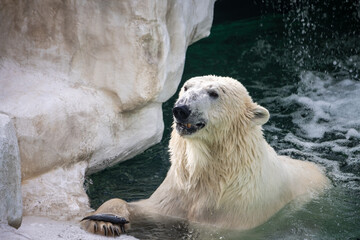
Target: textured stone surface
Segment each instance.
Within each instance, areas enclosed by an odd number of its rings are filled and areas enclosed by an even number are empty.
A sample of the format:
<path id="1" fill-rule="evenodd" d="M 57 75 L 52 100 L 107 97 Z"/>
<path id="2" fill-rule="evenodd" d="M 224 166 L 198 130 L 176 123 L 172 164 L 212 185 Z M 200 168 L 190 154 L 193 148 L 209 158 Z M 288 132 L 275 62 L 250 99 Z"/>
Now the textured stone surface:
<path id="1" fill-rule="evenodd" d="M 76 239 L 97 240 L 108 240 L 110 237 L 105 237 L 88 233 L 81 229 L 79 225 L 78 221 L 55 221 L 51 219 L 43 217 L 38 217 L 28 216 L 24 218 L 23 223 L 19 229 L 17 230 L 3 224 L 0 224 L 0 239 L 8 240 L 50 240 L 72 240 Z M 115 239 L 122 240 L 134 240 L 138 239 L 125 234 Z"/>
<path id="2" fill-rule="evenodd" d="M 181 78 L 187 46 L 193 42 L 208 35 L 212 22 L 213 0 L 201 1 L 144 1 L 140 0 L 116 1 L 61 1 L 45 0 L 40 3 L 36 1 L 1 1 L 0 6 L 0 57 L 0 79 L 2 88 L 0 94 L 0 111 L 14 117 L 18 136 L 22 162 L 22 177 L 26 179 L 47 172 L 55 167 L 83 160 L 90 161 L 88 172 L 93 172 L 133 156 L 160 140 L 163 129 L 161 103 L 167 100 L 175 92 Z"/>
<path id="3" fill-rule="evenodd" d="M 95 172 L 132 157 L 161 140 L 163 129 L 162 111 L 161 106 L 175 91 L 181 79 L 184 63 L 186 50 L 189 44 L 209 34 L 212 21 L 214 0 L 195 1 L 191 0 L 158 1 L 128 0 L 100 1 L 96 0 L 78 1 L 45 0 L 41 1 L 16 1 L 6 0 L 0 2 L 0 111 L 10 116 L 14 122 L 20 150 L 25 209 L 25 213 L 30 214 L 57 216 L 59 209 L 50 207 L 57 201 L 43 201 L 49 197 L 57 198 L 65 206 L 80 206 L 69 209 L 82 211 L 82 203 L 77 202 L 67 194 L 75 194 L 72 190 L 63 193 L 69 178 L 65 175 L 77 168 L 79 174 Z M 38 188 L 33 195 L 34 186 L 46 186 L 43 174 L 55 174 L 58 184 L 52 183 L 51 187 Z M 84 183 L 80 180 L 76 189 L 80 189 Z"/>
<path id="4" fill-rule="evenodd" d="M 86 213 L 90 211 L 88 198 L 82 184 L 78 184 L 84 182 L 85 170 L 85 162 L 81 162 L 66 168 L 60 167 L 32 179 L 23 181 L 22 186 L 22 191 L 24 211 L 24 215 L 29 216 L 46 216 L 50 218 L 65 221 L 74 220 L 72 219 L 83 217 Z"/>
<path id="5" fill-rule="evenodd" d="M 14 127 L 8 115 L 0 114 L 0 223 L 7 223 L 12 226 L 17 228 L 20 226 L 22 219 L 22 206 L 21 189 L 20 158 L 18 145 Z"/>
<path id="6" fill-rule="evenodd" d="M 7 224 L 0 223 L 0 239 L 18 240 L 27 240 L 32 239 L 28 237 L 30 236 L 25 235 L 18 230 L 12 227 Z"/>

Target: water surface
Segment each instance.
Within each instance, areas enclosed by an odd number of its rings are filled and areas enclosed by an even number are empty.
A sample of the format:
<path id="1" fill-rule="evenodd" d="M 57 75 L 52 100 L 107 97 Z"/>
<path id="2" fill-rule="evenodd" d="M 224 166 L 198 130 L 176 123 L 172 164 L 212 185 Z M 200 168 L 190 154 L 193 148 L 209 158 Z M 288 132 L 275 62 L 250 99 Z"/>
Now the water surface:
<path id="1" fill-rule="evenodd" d="M 323 4 L 316 0 L 314 5 L 301 5 L 288 9 L 285 13 L 267 14 L 254 18 L 229 22 L 223 22 L 213 26 L 210 37 L 200 41 L 189 47 L 183 77 L 183 81 L 195 76 L 212 74 L 236 78 L 247 88 L 254 100 L 269 110 L 271 114 L 270 120 L 264 127 L 264 133 L 267 140 L 278 153 L 299 159 L 314 162 L 325 168 L 327 176 L 333 181 L 333 187 L 323 195 L 295 211 L 291 204 L 283 209 L 266 223 L 252 230 L 244 232 L 213 230 L 191 227 L 186 223 L 156 223 L 145 225 L 135 225 L 129 234 L 142 239 L 360 239 L 360 233 L 360 41 L 359 4 L 355 1 L 344 1 L 344 6 Z M 132 159 L 98 173 L 88 176 L 87 185 L 92 207 L 96 208 L 102 203 L 110 198 L 119 197 L 128 201 L 146 198 L 157 188 L 164 178 L 170 165 L 167 149 L 172 118 L 171 110 L 175 97 L 163 104 L 165 127 L 163 141 Z"/>

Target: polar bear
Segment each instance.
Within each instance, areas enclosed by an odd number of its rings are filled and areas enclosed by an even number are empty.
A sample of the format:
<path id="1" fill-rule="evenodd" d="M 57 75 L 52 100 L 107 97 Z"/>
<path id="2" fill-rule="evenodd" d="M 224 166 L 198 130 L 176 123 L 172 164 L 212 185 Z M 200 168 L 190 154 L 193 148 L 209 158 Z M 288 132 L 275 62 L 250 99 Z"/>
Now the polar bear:
<path id="1" fill-rule="evenodd" d="M 253 228 L 263 223 L 288 203 L 297 197 L 302 196 L 310 197 L 322 191 L 329 185 L 329 181 L 319 168 L 314 163 L 291 159 L 285 156 L 279 156 L 263 137 L 262 126 L 269 120 L 269 112 L 264 108 L 253 102 L 244 86 L 236 80 L 228 77 L 210 76 L 194 77 L 187 81 L 182 88 L 173 110 L 173 129 L 169 145 L 171 166 L 166 177 L 162 183 L 149 199 L 128 203 L 120 199 L 113 199 L 106 202 L 93 213 L 82 221 L 83 228 L 95 233 L 109 235 L 118 235 L 128 227 L 127 220 L 131 222 L 135 221 L 141 212 L 153 215 L 172 216 L 203 224 L 216 226 L 222 228 L 244 230 Z M 123 221 L 115 216 L 120 216 Z"/>

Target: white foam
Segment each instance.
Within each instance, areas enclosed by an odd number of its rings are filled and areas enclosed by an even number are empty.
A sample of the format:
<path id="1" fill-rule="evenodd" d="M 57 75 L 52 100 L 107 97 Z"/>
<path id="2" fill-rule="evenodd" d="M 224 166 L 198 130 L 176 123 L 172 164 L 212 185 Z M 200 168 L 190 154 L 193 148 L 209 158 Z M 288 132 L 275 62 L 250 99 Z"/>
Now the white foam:
<path id="1" fill-rule="evenodd" d="M 284 141 L 290 145 L 280 151 L 280 154 L 293 155 L 297 157 L 316 162 L 321 164 L 328 169 L 328 175 L 336 180 L 356 183 L 360 178 L 354 174 L 342 171 L 341 166 L 345 163 L 349 168 L 357 166 L 359 162 L 360 144 L 358 144 L 360 137 L 360 82 L 349 78 L 344 78 L 341 80 L 336 80 L 328 74 L 306 71 L 300 74 L 300 83 L 299 81 L 297 92 L 281 99 L 281 104 L 285 107 L 291 108 L 296 110 L 291 114 L 296 131 L 285 134 Z M 352 184 L 352 188 L 359 188 L 358 184 Z"/>
<path id="2" fill-rule="evenodd" d="M 346 139 L 350 139 L 352 137 L 356 138 L 360 138 L 360 134 L 359 131 L 355 130 L 357 129 L 351 128 L 351 130 L 350 128 L 346 134 Z"/>
<path id="3" fill-rule="evenodd" d="M 309 71 L 303 72 L 300 76 L 301 80 L 299 84 L 298 93 L 290 96 L 283 100 L 289 104 L 297 103 L 303 108 L 299 111 L 293 113 L 293 121 L 302 131 L 305 137 L 312 138 L 323 138 L 326 133 L 331 133 L 335 132 L 352 137 L 358 137 L 360 129 L 360 82 L 348 79 L 337 82 L 328 75 L 321 74 L 320 76 Z"/>

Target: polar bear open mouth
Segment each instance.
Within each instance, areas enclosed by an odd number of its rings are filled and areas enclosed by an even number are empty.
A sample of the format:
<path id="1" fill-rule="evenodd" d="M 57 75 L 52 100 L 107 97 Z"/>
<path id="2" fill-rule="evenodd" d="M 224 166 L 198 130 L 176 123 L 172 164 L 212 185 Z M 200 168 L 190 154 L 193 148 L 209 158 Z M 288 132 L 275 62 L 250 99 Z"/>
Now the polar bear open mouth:
<path id="1" fill-rule="evenodd" d="M 180 135 L 190 135 L 205 127 L 206 124 L 203 122 L 199 122 L 195 124 L 189 123 L 176 122 L 176 129 Z"/>
<path id="2" fill-rule="evenodd" d="M 174 122 L 175 122 L 177 131 L 181 136 L 186 135 L 190 135 L 198 131 L 206 126 L 206 121 L 202 120 L 204 119 L 198 116 L 200 116 L 199 112 L 195 110 L 190 108 L 188 105 L 180 104 L 177 103 L 173 109 Z"/>

